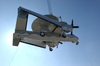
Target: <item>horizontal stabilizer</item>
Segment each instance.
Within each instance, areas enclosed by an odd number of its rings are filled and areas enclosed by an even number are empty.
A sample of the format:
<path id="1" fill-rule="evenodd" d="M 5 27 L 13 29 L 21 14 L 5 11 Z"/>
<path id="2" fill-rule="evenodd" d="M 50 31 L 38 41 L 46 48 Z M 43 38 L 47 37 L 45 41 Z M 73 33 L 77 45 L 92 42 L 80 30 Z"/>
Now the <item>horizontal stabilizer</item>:
<path id="1" fill-rule="evenodd" d="M 43 41 L 37 40 L 26 38 L 25 38 L 21 40 L 21 42 L 32 45 L 43 48 L 46 48 L 46 44 L 43 43 Z"/>

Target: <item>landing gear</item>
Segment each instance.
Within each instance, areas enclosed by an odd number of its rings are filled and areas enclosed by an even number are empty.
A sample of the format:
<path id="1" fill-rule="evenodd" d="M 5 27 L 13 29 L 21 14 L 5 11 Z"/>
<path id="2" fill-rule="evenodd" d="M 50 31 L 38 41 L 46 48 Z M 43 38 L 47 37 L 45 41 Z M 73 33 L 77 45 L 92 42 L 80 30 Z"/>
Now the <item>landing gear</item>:
<path id="1" fill-rule="evenodd" d="M 53 49 L 51 48 L 48 49 L 51 51 L 53 51 Z"/>
<path id="2" fill-rule="evenodd" d="M 43 37 L 45 36 L 45 33 L 44 32 L 40 32 L 40 36 Z"/>
<path id="3" fill-rule="evenodd" d="M 64 43 L 60 42 L 58 43 L 62 44 Z"/>
<path id="4" fill-rule="evenodd" d="M 44 44 L 46 44 L 46 41 L 43 41 Z"/>
<path id="5" fill-rule="evenodd" d="M 78 42 L 75 44 L 78 45 L 80 43 Z"/>
<path id="6" fill-rule="evenodd" d="M 58 49 L 58 46 L 57 47 Z"/>
<path id="7" fill-rule="evenodd" d="M 63 34 L 62 37 L 65 38 L 67 37 Z"/>

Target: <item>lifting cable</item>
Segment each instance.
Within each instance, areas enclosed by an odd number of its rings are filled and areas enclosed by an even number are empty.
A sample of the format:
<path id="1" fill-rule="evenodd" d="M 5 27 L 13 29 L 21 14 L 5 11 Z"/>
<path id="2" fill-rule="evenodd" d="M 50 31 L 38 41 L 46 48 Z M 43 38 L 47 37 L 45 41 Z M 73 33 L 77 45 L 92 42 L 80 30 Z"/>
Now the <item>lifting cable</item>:
<path id="1" fill-rule="evenodd" d="M 83 53 L 89 62 L 90 62 L 91 66 L 93 66 L 93 65 L 89 59 L 80 46 L 79 44 L 79 46 L 80 48 Z"/>
<path id="2" fill-rule="evenodd" d="M 47 0 L 48 6 L 49 13 L 52 14 L 52 10 L 50 0 Z"/>
<path id="3" fill-rule="evenodd" d="M 11 66 L 11 64 L 13 60 L 16 55 L 19 48 L 19 45 L 16 51 L 15 50 L 14 56 L 13 56 L 9 65 L 10 66 Z"/>

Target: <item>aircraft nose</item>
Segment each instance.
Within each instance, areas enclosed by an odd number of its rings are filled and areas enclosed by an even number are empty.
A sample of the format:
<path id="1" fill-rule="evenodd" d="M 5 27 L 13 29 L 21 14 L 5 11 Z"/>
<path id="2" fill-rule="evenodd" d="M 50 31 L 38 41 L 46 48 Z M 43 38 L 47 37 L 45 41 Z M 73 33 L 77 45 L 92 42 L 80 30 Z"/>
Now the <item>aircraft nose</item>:
<path id="1" fill-rule="evenodd" d="M 73 28 L 69 27 L 63 27 L 63 30 L 68 31 L 73 31 Z"/>
<path id="2" fill-rule="evenodd" d="M 76 40 L 80 40 L 79 39 L 76 35 L 75 38 Z"/>
<path id="3" fill-rule="evenodd" d="M 72 28 L 68 28 L 69 31 L 73 31 L 73 29 Z"/>

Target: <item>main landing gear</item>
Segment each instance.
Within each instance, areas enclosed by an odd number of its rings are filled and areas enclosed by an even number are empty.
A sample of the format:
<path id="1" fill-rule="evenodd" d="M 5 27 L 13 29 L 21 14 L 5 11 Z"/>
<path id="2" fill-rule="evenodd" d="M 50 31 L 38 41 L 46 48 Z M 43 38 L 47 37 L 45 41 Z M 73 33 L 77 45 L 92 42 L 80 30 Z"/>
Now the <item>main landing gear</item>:
<path id="1" fill-rule="evenodd" d="M 52 51 L 54 50 L 50 47 L 49 50 Z"/>
<path id="2" fill-rule="evenodd" d="M 67 37 L 63 34 L 62 37 L 65 38 Z"/>

